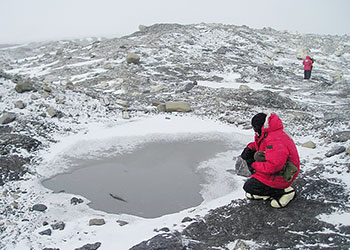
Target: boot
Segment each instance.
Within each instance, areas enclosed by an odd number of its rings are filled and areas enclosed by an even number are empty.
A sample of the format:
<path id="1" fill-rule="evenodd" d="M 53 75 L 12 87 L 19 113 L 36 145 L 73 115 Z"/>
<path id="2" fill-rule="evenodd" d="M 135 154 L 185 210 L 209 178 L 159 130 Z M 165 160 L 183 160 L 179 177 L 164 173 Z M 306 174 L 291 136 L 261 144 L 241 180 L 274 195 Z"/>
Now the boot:
<path id="1" fill-rule="evenodd" d="M 246 194 L 246 198 L 256 200 L 267 200 L 271 197 L 269 196 L 263 196 L 247 193 Z"/>
<path id="2" fill-rule="evenodd" d="M 291 186 L 285 189 L 284 188 L 284 193 L 278 200 L 274 199 L 270 202 L 271 207 L 276 208 L 282 208 L 288 205 L 290 201 L 294 199 L 295 197 L 295 191 Z"/>

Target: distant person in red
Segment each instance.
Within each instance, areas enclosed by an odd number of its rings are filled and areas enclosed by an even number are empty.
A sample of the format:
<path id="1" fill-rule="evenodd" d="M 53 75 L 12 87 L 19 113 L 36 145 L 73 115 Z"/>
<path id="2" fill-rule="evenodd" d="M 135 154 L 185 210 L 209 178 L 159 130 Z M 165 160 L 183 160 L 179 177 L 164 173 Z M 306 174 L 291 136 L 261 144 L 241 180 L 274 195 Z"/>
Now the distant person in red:
<path id="1" fill-rule="evenodd" d="M 303 61 L 304 69 L 304 78 L 305 80 L 309 80 L 311 76 L 312 66 L 314 61 L 310 56 L 306 56 L 305 60 Z"/>
<path id="2" fill-rule="evenodd" d="M 242 152 L 241 156 L 247 163 L 249 169 L 252 174 L 243 187 L 246 192 L 246 198 L 251 199 L 270 200 L 270 205 L 274 208 L 281 208 L 287 206 L 291 200 L 295 198 L 295 191 L 291 186 L 298 175 L 300 170 L 300 163 L 298 151 L 294 142 L 283 130 L 283 124 L 280 118 L 274 113 L 268 114 L 258 113 L 251 120 L 252 126 L 255 132 L 255 141 L 248 144 L 246 148 Z"/>

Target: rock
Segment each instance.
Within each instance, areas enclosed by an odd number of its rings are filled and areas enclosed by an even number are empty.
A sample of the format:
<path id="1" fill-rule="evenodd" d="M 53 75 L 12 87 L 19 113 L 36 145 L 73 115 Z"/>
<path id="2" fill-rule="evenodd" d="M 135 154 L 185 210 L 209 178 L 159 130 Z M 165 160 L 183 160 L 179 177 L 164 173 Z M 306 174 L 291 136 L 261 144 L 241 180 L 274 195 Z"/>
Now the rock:
<path id="1" fill-rule="evenodd" d="M 239 156 L 238 156 L 236 161 L 235 168 L 236 174 L 240 176 L 248 177 L 252 174 L 251 173 L 248 168 L 246 161 L 244 160 Z"/>
<path id="2" fill-rule="evenodd" d="M 66 83 L 65 87 L 66 89 L 73 90 L 74 88 L 74 84 L 70 81 Z"/>
<path id="3" fill-rule="evenodd" d="M 53 117 L 57 116 L 57 110 L 52 107 L 49 107 L 47 110 L 48 115 L 52 118 Z"/>
<path id="4" fill-rule="evenodd" d="M 61 250 L 58 248 L 45 248 L 42 250 Z"/>
<path id="5" fill-rule="evenodd" d="M 151 92 L 159 92 L 163 90 L 164 88 L 165 90 L 165 85 L 164 84 L 160 84 L 156 86 L 154 86 L 151 88 Z"/>
<path id="6" fill-rule="evenodd" d="M 184 86 L 175 92 L 175 93 L 188 92 L 193 88 L 196 84 L 195 84 L 192 82 L 185 84 Z"/>
<path id="7" fill-rule="evenodd" d="M 8 112 L 4 112 L 2 116 L 0 118 L 0 124 L 7 124 L 12 122 L 16 119 L 16 115 L 13 113 Z"/>
<path id="8" fill-rule="evenodd" d="M 331 73 L 332 82 L 335 83 L 339 83 L 343 81 L 343 73 L 339 71 L 338 71 Z"/>
<path id="9" fill-rule="evenodd" d="M 74 249 L 76 250 L 94 250 L 98 249 L 101 245 L 101 243 L 99 242 L 98 242 L 91 244 L 87 244 L 79 248 Z"/>
<path id="10" fill-rule="evenodd" d="M 52 91 L 52 89 L 46 84 L 43 85 L 43 90 L 49 93 L 53 92 Z"/>
<path id="11" fill-rule="evenodd" d="M 47 229 L 38 233 L 41 235 L 44 235 L 51 236 L 52 232 L 51 229 Z"/>
<path id="12" fill-rule="evenodd" d="M 4 134 L 0 134 L 0 150 L 2 153 L 6 152 L 10 153 L 9 149 L 6 147 L 12 146 L 19 149 L 19 148 L 27 150 L 28 152 L 32 152 L 37 149 L 42 143 L 39 141 L 26 135 L 18 134 L 2 133 Z"/>
<path id="13" fill-rule="evenodd" d="M 252 90 L 249 86 L 245 85 L 240 85 L 239 88 L 239 90 L 243 90 L 244 91 L 248 90 Z"/>
<path id="14" fill-rule="evenodd" d="M 56 55 L 59 56 L 63 55 L 63 49 L 59 49 L 56 51 Z"/>
<path id="15" fill-rule="evenodd" d="M 47 206 L 43 204 L 35 204 L 32 208 L 33 211 L 37 211 L 44 212 L 47 208 Z"/>
<path id="16" fill-rule="evenodd" d="M 296 55 L 297 59 L 302 60 L 303 60 L 307 57 L 306 56 L 310 54 L 310 49 L 306 48 L 308 47 L 300 46 L 302 47 L 298 47 L 296 51 Z"/>
<path id="17" fill-rule="evenodd" d="M 350 155 L 350 146 L 348 146 L 346 150 L 346 155 Z"/>
<path id="18" fill-rule="evenodd" d="M 184 223 L 193 221 L 193 219 L 189 217 L 186 217 L 182 219 L 181 223 Z"/>
<path id="19" fill-rule="evenodd" d="M 83 199 L 79 198 L 73 197 L 70 202 L 71 202 L 72 205 L 76 205 L 82 203 L 83 203 Z"/>
<path id="20" fill-rule="evenodd" d="M 342 56 L 345 52 L 345 47 L 343 46 L 339 46 L 335 52 L 334 55 L 338 57 Z"/>
<path id="21" fill-rule="evenodd" d="M 166 112 L 166 105 L 164 104 L 159 104 L 157 107 L 158 112 Z"/>
<path id="22" fill-rule="evenodd" d="M 128 222 L 120 220 L 115 221 L 121 226 L 126 226 L 124 225 L 130 224 Z"/>
<path id="23" fill-rule="evenodd" d="M 113 66 L 110 64 L 106 64 L 106 66 L 105 64 L 103 68 L 106 69 L 113 69 Z"/>
<path id="24" fill-rule="evenodd" d="M 165 106 L 166 112 L 187 112 L 191 111 L 191 107 L 189 103 L 187 102 L 168 102 L 164 104 L 166 105 Z"/>
<path id="25" fill-rule="evenodd" d="M 338 146 L 334 147 L 324 155 L 327 157 L 331 157 L 335 155 L 337 155 L 345 151 L 347 149 L 343 146 Z"/>
<path id="26" fill-rule="evenodd" d="M 315 149 L 316 148 L 316 144 L 314 142 L 310 141 L 304 143 L 300 146 L 307 148 Z"/>
<path id="27" fill-rule="evenodd" d="M 350 131 L 340 131 L 342 132 L 337 132 L 332 135 L 332 140 L 335 142 L 345 142 L 349 140 L 350 140 Z"/>
<path id="28" fill-rule="evenodd" d="M 100 219 L 96 218 L 95 219 L 91 219 L 89 222 L 89 226 L 100 226 L 105 224 L 105 220 L 104 219 Z"/>
<path id="29" fill-rule="evenodd" d="M 122 114 L 122 118 L 125 119 L 130 119 L 129 112 L 127 111 L 123 111 Z"/>
<path id="30" fill-rule="evenodd" d="M 20 180 L 23 175 L 27 172 L 28 172 L 27 168 L 25 166 L 29 161 L 29 159 L 21 157 L 21 156 L 14 155 L 11 155 L 7 156 L 0 156 L 0 168 L 1 172 L 0 179 L 0 186 L 2 186 L 5 182 L 10 180 L 12 181 L 16 180 Z"/>
<path id="31" fill-rule="evenodd" d="M 140 62 L 140 57 L 137 55 L 133 53 L 129 53 L 126 58 L 126 62 L 128 63 L 139 64 Z"/>
<path id="32" fill-rule="evenodd" d="M 341 115 L 333 112 L 325 112 L 324 115 L 324 120 L 328 122 L 328 121 L 332 121 L 339 120 L 341 119 Z"/>
<path id="33" fill-rule="evenodd" d="M 54 230 L 64 230 L 65 226 L 65 223 L 63 222 L 58 222 L 56 223 L 51 225 L 51 228 Z"/>
<path id="34" fill-rule="evenodd" d="M 139 31 L 144 32 L 147 28 L 148 27 L 144 25 L 140 25 L 138 26 L 139 30 Z"/>
<path id="35" fill-rule="evenodd" d="M 24 102 L 20 100 L 21 101 L 16 101 L 15 104 L 15 108 L 23 109 L 27 106 L 26 105 Z"/>
<path id="36" fill-rule="evenodd" d="M 28 81 L 24 81 L 24 82 L 17 83 L 15 87 L 15 89 L 18 93 L 22 93 L 28 91 L 32 91 L 34 88 L 32 83 Z"/>
<path id="37" fill-rule="evenodd" d="M 33 94 L 31 96 L 32 101 L 33 100 L 38 100 L 39 98 L 37 95 Z"/>

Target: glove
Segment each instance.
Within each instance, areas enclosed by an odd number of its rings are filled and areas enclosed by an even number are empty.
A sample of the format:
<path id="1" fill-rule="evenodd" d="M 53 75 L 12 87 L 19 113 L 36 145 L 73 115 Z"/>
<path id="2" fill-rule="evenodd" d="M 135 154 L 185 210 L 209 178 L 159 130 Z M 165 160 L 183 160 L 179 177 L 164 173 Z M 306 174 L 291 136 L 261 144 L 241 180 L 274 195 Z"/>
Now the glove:
<path id="1" fill-rule="evenodd" d="M 249 159 L 254 159 L 254 154 L 256 151 L 251 149 L 248 147 L 246 147 L 241 154 L 242 159 L 246 160 L 247 161 Z"/>
<path id="2" fill-rule="evenodd" d="M 256 151 L 254 154 L 254 160 L 258 162 L 264 162 L 266 161 L 265 156 L 265 152 L 261 151 Z"/>

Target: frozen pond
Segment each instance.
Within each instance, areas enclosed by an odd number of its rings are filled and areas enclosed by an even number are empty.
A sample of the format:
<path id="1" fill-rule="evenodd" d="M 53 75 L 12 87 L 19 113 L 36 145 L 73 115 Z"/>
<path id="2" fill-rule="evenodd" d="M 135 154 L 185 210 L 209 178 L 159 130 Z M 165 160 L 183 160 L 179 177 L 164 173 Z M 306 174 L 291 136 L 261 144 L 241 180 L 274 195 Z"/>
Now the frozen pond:
<path id="1" fill-rule="evenodd" d="M 44 186 L 57 192 L 63 192 L 82 195 L 91 201 L 90 207 L 110 213 L 123 213 L 135 215 L 147 218 L 152 218 L 180 211 L 200 204 L 203 200 L 201 189 L 206 180 L 206 171 L 198 168 L 200 164 L 214 157 L 218 154 L 232 149 L 232 145 L 224 138 L 199 138 L 193 139 L 184 138 L 175 140 L 158 140 L 145 142 L 128 151 L 115 154 L 111 157 L 83 160 L 78 158 L 71 164 L 77 166 L 69 173 L 61 174 L 43 182 Z"/>

